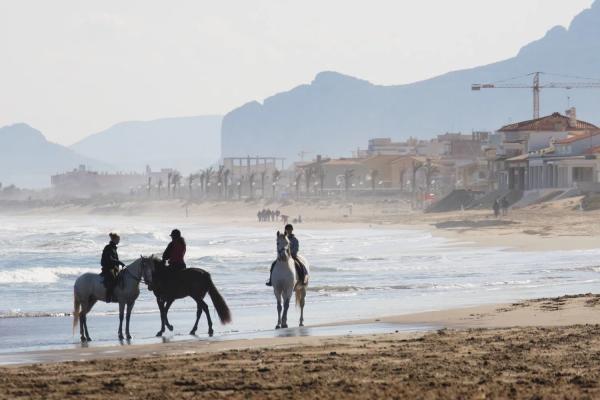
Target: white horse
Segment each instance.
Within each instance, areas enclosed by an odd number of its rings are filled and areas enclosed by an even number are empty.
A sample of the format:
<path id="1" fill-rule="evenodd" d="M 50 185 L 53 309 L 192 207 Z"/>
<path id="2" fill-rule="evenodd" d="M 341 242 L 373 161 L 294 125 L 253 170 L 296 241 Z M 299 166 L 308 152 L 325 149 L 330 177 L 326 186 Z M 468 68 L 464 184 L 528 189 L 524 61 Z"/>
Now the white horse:
<path id="1" fill-rule="evenodd" d="M 120 320 L 118 334 L 119 339 L 123 340 L 122 327 L 125 306 L 127 306 L 126 321 L 126 338 L 131 339 L 129 327 L 131 313 L 135 302 L 140 293 L 138 284 L 142 281 L 147 284 L 151 284 L 154 267 L 153 257 L 145 257 L 141 257 L 128 266 L 124 268 L 119 275 L 117 283 L 112 296 L 116 298 L 119 304 L 119 316 Z M 80 324 L 81 342 L 91 341 L 87 325 L 87 315 L 98 300 L 105 301 L 106 297 L 106 289 L 103 283 L 103 276 L 93 273 L 86 273 L 78 277 L 74 285 L 74 297 L 73 330 Z"/>
<path id="2" fill-rule="evenodd" d="M 277 248 L 278 256 L 272 273 L 271 280 L 275 296 L 277 300 L 278 321 L 275 329 L 287 328 L 287 314 L 292 293 L 295 291 L 296 304 L 301 309 L 299 326 L 303 326 L 303 310 L 305 303 L 306 291 L 309 275 L 307 274 L 303 282 L 297 282 L 295 263 L 291 255 L 290 244 L 286 234 L 281 234 L 278 230 L 277 235 Z M 308 263 L 302 258 L 301 260 L 305 266 L 308 273 L 309 269 Z M 283 316 L 282 313 L 282 301 L 283 303 Z"/>

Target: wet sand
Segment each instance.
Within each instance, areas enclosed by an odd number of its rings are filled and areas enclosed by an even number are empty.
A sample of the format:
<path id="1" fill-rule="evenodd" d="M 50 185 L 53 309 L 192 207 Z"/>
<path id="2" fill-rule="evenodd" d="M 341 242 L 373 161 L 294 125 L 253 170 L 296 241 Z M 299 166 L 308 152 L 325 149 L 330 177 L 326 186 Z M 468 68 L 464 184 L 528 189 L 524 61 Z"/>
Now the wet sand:
<path id="1" fill-rule="evenodd" d="M 600 396 L 600 295 L 577 295 L 558 298 L 533 300 L 511 304 L 443 311 L 387 318 L 380 321 L 389 323 L 427 321 L 432 324 L 443 323 L 447 328 L 428 333 L 395 333 L 332 337 L 290 337 L 206 343 L 182 342 L 163 345 L 130 346 L 126 356 L 93 356 L 83 361 L 4 367 L 0 370 L 0 398 L 112 398 L 180 399 L 185 398 L 259 399 L 294 398 L 312 399 L 367 398 L 552 398 L 569 399 L 596 398 Z"/>

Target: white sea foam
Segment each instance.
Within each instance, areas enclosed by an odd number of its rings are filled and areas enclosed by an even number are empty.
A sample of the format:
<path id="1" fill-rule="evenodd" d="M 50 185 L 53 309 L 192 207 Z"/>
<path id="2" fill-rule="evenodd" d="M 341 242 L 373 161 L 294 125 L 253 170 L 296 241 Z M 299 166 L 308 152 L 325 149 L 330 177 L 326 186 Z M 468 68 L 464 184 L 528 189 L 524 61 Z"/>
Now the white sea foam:
<path id="1" fill-rule="evenodd" d="M 57 267 L 48 268 L 38 267 L 32 267 L 34 268 L 29 268 L 5 270 L 0 270 L 0 284 L 22 283 L 33 284 L 52 283 L 57 282 L 61 279 L 69 277 L 74 277 L 87 272 L 99 272 L 99 269 L 83 268 Z"/>

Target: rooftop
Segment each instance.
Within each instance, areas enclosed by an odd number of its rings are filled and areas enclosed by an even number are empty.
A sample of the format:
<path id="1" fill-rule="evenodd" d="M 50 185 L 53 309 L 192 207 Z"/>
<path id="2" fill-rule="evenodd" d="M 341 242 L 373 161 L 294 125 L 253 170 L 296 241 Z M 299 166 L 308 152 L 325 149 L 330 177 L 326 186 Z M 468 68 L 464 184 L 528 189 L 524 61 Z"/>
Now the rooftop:
<path id="1" fill-rule="evenodd" d="M 596 126 L 587 122 L 579 120 L 575 120 L 574 123 L 571 123 L 571 118 L 556 112 L 550 115 L 540 118 L 507 125 L 502 127 L 499 132 L 537 131 L 555 131 L 559 132 L 570 131 L 581 131 L 596 130 L 600 129 Z"/>

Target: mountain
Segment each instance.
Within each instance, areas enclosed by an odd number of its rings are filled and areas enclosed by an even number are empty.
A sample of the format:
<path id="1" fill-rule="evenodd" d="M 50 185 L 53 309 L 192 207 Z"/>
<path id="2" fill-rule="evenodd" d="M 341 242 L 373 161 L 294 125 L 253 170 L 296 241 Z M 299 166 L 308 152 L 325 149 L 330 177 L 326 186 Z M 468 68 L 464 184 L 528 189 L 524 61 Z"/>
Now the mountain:
<path id="1" fill-rule="evenodd" d="M 220 156 L 220 142 L 221 116 L 195 116 L 193 117 L 167 118 L 149 121 L 136 121 L 119 123 L 106 130 L 87 137 L 70 147 L 81 154 L 106 162 L 124 171 L 143 171 L 147 165 L 156 170 L 169 167 L 176 168 L 185 173 L 192 172 L 217 161 Z"/>
<path id="2" fill-rule="evenodd" d="M 471 84 L 493 82 L 540 71 L 573 76 L 600 78 L 600 0 L 592 6 L 575 17 L 568 29 L 558 26 L 553 28 L 542 38 L 523 47 L 515 57 L 489 65 L 449 73 L 430 79 L 406 85 L 382 86 L 335 72 L 320 72 L 312 82 L 268 98 L 262 104 L 253 100 L 224 116 L 222 128 L 222 156 L 262 155 L 287 157 L 288 161 L 297 159 L 300 150 L 332 156 L 348 155 L 358 147 L 366 148 L 368 138 L 379 137 L 406 138 L 410 137 L 429 138 L 448 131 L 495 130 L 507 123 L 532 118 L 532 96 L 530 90 L 493 90 L 471 91 Z M 541 115 L 566 110 L 570 95 L 570 104 L 576 106 L 579 118 L 598 124 L 600 120 L 600 90 L 541 90 Z M 545 81 L 574 81 L 571 77 L 542 76 Z M 516 82 L 532 84 L 532 77 L 525 77 Z"/>
<path id="3" fill-rule="evenodd" d="M 23 123 L 0 127 L 0 181 L 4 187 L 13 184 L 25 188 L 41 188 L 50 186 L 50 175 L 71 170 L 82 164 L 95 169 L 109 169 L 108 165 L 90 158 L 79 155 L 74 151 L 58 144 L 48 142 L 41 132 Z"/>

